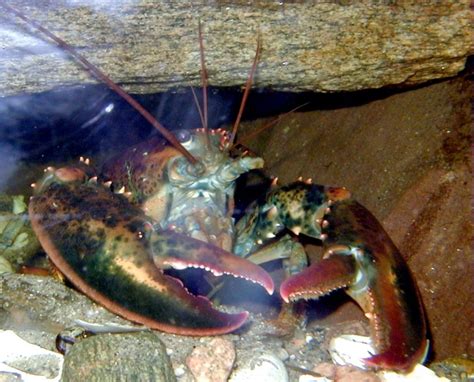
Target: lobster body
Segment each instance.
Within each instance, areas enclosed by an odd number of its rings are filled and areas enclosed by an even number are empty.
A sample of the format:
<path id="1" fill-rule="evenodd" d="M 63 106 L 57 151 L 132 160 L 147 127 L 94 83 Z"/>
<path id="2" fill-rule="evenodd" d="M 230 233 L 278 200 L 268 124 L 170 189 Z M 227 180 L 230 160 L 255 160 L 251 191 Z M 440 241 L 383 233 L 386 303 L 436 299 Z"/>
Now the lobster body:
<path id="1" fill-rule="evenodd" d="M 230 136 L 221 130 L 207 131 L 207 110 L 202 113 L 203 129 L 182 132 L 176 137 L 167 130 L 119 86 L 64 41 L 10 6 L 1 4 L 3 8 L 49 37 L 99 80 L 104 82 L 148 120 L 172 145 L 156 142 L 147 149 L 136 148 L 106 167 L 99 180 L 85 164 L 57 169 L 48 168 L 44 177 L 37 185 L 29 207 L 29 213 L 33 228 L 49 257 L 73 284 L 93 299 L 126 318 L 160 330 L 179 334 L 202 335 L 227 333 L 240 327 L 248 316 L 247 312 L 228 314 L 214 309 L 206 298 L 190 294 L 180 281 L 163 273 L 167 269 L 202 268 L 217 276 L 226 274 L 256 282 L 272 294 L 274 288 L 272 279 L 258 264 L 277 258 L 283 259 L 290 276 L 281 286 L 280 293 L 285 302 L 316 297 L 342 287 L 361 307 L 370 321 L 376 354 L 364 361 L 367 366 L 407 371 L 420 361 L 426 351 L 426 322 L 417 287 L 402 257 L 382 227 L 368 210 L 352 199 L 349 192 L 343 189 L 298 182 L 274 189 L 235 225 L 233 219 L 235 180 L 244 172 L 263 167 L 262 158 L 244 156 L 232 157 L 230 153 L 243 108 L 243 102 L 234 128 Z M 288 230 L 324 241 L 325 255 L 322 261 L 308 266 L 303 246 L 289 237 Z M 259 41 L 243 99 L 247 97 L 257 65 L 261 41 Z M 207 75 L 204 65 L 203 40 L 199 24 L 203 87 L 206 87 Z"/>

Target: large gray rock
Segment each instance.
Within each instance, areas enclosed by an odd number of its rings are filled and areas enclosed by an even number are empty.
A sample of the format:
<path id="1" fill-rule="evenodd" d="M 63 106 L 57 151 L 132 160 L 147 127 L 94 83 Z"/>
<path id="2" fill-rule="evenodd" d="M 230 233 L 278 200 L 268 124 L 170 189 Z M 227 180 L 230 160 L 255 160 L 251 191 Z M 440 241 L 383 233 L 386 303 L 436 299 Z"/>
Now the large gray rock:
<path id="1" fill-rule="evenodd" d="M 471 33 L 469 0 L 446 0 L 431 2 L 334 1 L 298 3 L 258 2 L 252 5 L 223 4 L 218 1 L 198 5 L 194 2 L 145 1 L 96 2 L 82 1 L 53 3 L 45 0 L 32 1 L 27 7 L 22 1 L 14 0 L 9 3 L 71 44 L 91 61 L 132 92 L 156 92 L 174 87 L 200 85 L 200 67 L 198 33 L 198 19 L 202 22 L 210 84 L 218 86 L 242 85 L 246 80 L 260 34 L 263 46 L 256 82 L 257 86 L 299 91 L 306 90 L 328 92 L 375 88 L 389 85 L 414 84 L 433 79 L 453 76 L 463 68 L 470 49 Z M 0 95 L 42 91 L 61 85 L 95 82 L 88 73 L 48 40 L 14 16 L 2 9 L 0 17 Z"/>
<path id="2" fill-rule="evenodd" d="M 30 275 L 10 274 L 1 274 L 0 279 L 0 329 L 11 329 L 28 341 L 49 350 L 55 350 L 55 339 L 57 334 L 67 327 L 76 326 L 75 320 L 80 319 L 90 322 L 111 322 L 123 325 L 129 324 L 129 322 L 119 318 L 93 302 L 85 296 L 77 292 L 51 277 L 43 277 Z"/>
<path id="3" fill-rule="evenodd" d="M 136 381 L 171 382 L 176 380 L 165 346 L 155 333 L 149 332 L 117 334 L 103 334 L 88 338 L 74 345 L 65 358 L 62 378 L 62 382 L 85 381 Z"/>

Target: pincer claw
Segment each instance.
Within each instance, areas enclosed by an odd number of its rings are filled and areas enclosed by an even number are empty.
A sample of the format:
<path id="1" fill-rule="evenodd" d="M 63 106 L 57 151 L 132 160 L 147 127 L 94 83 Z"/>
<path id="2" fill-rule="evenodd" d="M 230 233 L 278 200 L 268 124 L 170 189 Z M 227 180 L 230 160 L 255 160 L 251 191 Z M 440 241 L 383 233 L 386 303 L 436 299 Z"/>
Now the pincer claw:
<path id="1" fill-rule="evenodd" d="M 286 280 L 279 289 L 284 300 L 296 300 L 300 298 L 316 298 L 335 289 L 344 288 L 345 292 L 357 302 L 370 322 L 372 344 L 376 353 L 362 360 L 366 367 L 408 371 L 425 357 L 428 345 L 424 312 L 417 287 L 407 265 L 390 238 L 376 219 L 367 209 L 352 199 L 335 202 L 324 218 L 328 223 L 321 234 L 327 235 L 325 242 L 325 257 L 320 263 L 312 264 L 308 269 Z"/>
<path id="2" fill-rule="evenodd" d="M 167 231 L 154 231 L 147 216 L 138 208 L 132 205 L 121 195 L 110 192 L 107 188 L 94 183 L 66 182 L 57 182 L 53 180 L 37 195 L 30 200 L 29 210 L 32 226 L 49 257 L 59 270 L 80 290 L 111 311 L 127 319 L 155 329 L 177 334 L 196 335 L 208 335 L 228 333 L 243 325 L 249 315 L 246 311 L 234 314 L 222 312 L 214 308 L 209 300 L 202 296 L 196 296 L 187 291 L 180 280 L 165 274 L 163 270 L 170 267 L 180 269 L 192 267 L 205 269 L 217 275 L 230 274 L 262 285 L 269 293 L 273 293 L 273 281 L 262 268 L 216 247 L 180 234 Z"/>

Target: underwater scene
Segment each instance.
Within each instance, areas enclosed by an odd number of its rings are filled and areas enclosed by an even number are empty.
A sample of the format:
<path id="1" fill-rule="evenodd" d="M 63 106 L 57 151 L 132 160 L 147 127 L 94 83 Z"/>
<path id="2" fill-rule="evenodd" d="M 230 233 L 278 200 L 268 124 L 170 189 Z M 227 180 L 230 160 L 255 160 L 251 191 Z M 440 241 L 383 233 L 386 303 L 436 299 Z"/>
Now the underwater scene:
<path id="1" fill-rule="evenodd" d="M 214 382 L 259 380 L 300 382 L 387 381 L 474 381 L 474 340 L 472 336 L 472 126 L 473 87 L 472 6 L 467 0 L 418 3 L 390 1 L 261 2 L 63 1 L 0 1 L 0 381 L 145 381 Z"/>

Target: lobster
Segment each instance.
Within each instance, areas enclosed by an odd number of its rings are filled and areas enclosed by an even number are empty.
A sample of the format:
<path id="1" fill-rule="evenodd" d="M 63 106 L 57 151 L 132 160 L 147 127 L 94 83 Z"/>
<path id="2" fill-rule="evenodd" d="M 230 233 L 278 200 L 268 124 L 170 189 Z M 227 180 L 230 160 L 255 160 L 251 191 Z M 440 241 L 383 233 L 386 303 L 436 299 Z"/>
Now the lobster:
<path id="1" fill-rule="evenodd" d="M 258 284 L 270 294 L 275 290 L 273 280 L 259 264 L 274 259 L 288 259 L 288 277 L 280 287 L 281 298 L 286 302 L 316 298 L 341 288 L 362 308 L 371 325 L 371 337 L 376 353 L 362 361 L 368 367 L 408 371 L 425 356 L 428 344 L 426 320 L 417 286 L 403 258 L 377 219 L 344 188 L 324 186 L 301 180 L 284 186 L 274 185 L 265 197 L 251 205 L 247 213 L 235 224 L 233 216 L 235 181 L 242 173 L 263 168 L 263 158 L 233 151 L 237 128 L 257 64 L 260 47 L 259 43 L 239 114 L 232 132 L 207 129 L 206 114 L 201 112 L 203 128 L 181 131 L 174 137 L 127 93 L 64 41 L 18 11 L 2 3 L 2 7 L 36 28 L 55 42 L 95 76 L 119 94 L 160 131 L 167 141 L 155 139 L 135 147 L 107 164 L 99 176 L 92 169 L 87 159 L 71 167 L 47 168 L 44 177 L 37 183 L 29 204 L 29 213 L 33 229 L 52 262 L 78 289 L 108 309 L 130 320 L 158 330 L 185 335 L 211 335 L 231 332 L 242 326 L 248 317 L 248 312 L 226 313 L 214 308 L 205 297 L 191 295 L 180 280 L 163 273 L 167 269 L 201 268 L 215 276 L 230 275 Z M 289 232 L 296 236 L 305 235 L 322 241 L 324 252 L 322 261 L 308 265 L 302 244 L 290 237 Z M 199 27 L 204 95 L 206 86 L 201 27 Z"/>

